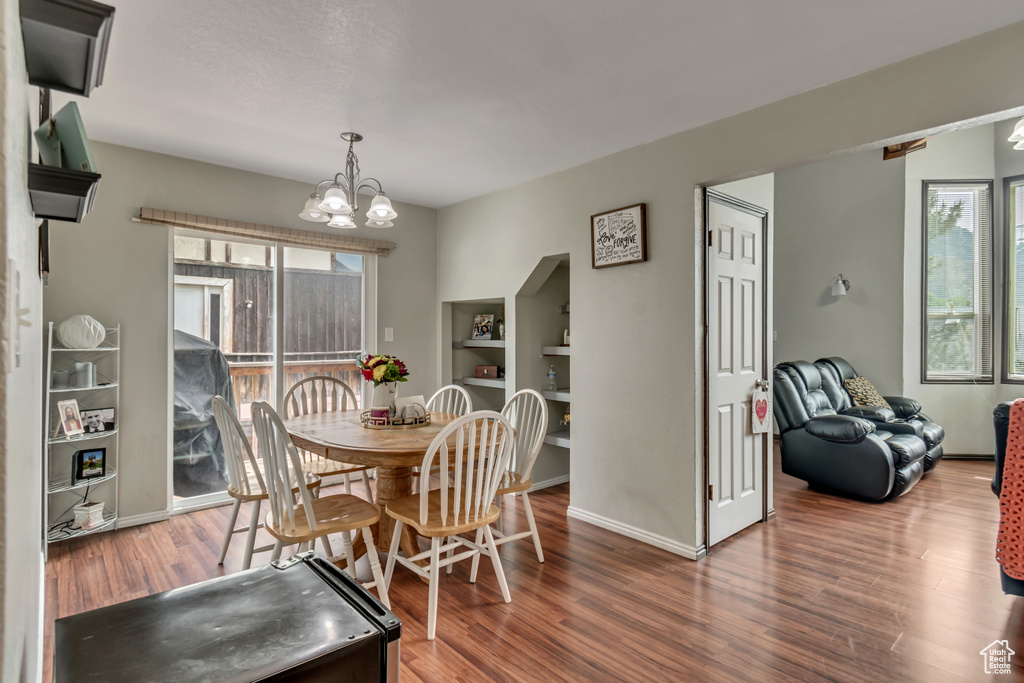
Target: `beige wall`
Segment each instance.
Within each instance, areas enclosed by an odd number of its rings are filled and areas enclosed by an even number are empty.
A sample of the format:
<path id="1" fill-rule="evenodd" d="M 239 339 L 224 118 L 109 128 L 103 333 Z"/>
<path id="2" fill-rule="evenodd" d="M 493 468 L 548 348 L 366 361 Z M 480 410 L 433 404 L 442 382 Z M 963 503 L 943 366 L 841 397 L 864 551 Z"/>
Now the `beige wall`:
<path id="1" fill-rule="evenodd" d="M 51 230 L 51 278 L 45 297 L 45 319 L 58 322 L 75 313 L 88 313 L 107 325 L 122 323 L 122 343 L 119 492 L 121 516 L 130 522 L 156 518 L 167 510 L 169 439 L 170 242 L 167 228 L 130 221 L 145 206 L 295 228 L 326 229 L 303 221 L 296 216 L 311 188 L 301 183 L 103 143 L 93 143 L 93 151 L 102 177 L 94 208 L 81 225 L 58 223 Z M 413 371 L 402 393 L 430 395 L 436 387 L 435 268 L 435 210 L 396 202 L 400 217 L 385 235 L 399 244 L 388 257 L 378 258 L 377 350 L 401 356 Z M 384 343 L 383 327 L 395 328 L 395 343 Z M 383 233 L 362 228 L 352 234 L 380 237 Z"/>
<path id="2" fill-rule="evenodd" d="M 775 288 L 775 363 L 792 360 L 812 361 L 825 356 L 843 356 L 860 372 L 868 376 L 883 395 L 900 395 L 903 381 L 903 243 L 904 159 L 883 161 L 881 150 L 871 150 L 787 169 L 776 173 Z M 831 286 L 840 272 L 852 285 L 846 296 L 833 297 Z"/>
<path id="3" fill-rule="evenodd" d="M 0 531 L 3 565 L 0 571 L 0 602 L 2 606 L 2 647 L 0 651 L 0 678 L 4 681 L 35 681 L 40 677 L 43 567 L 42 544 L 42 386 L 42 284 L 38 274 L 37 223 L 33 218 L 27 188 L 29 117 L 29 97 L 17 2 L 4 2 L 2 12 L 3 79 L 0 88 L 0 105 L 2 109 L 2 185 L 0 207 L 4 225 L 0 238 L 0 318 L 5 347 L 13 341 L 20 350 L 19 363 L 4 368 L 4 380 L 0 385 L 0 489 L 2 496 Z M 26 310 L 17 315 L 29 326 L 11 328 L 8 306 Z M 7 289 L 14 282 L 20 283 L 16 297 Z"/>
<path id="4" fill-rule="evenodd" d="M 703 534 L 698 482 L 703 481 L 699 314 L 701 303 L 703 231 L 695 228 L 695 186 L 783 168 L 850 149 L 1021 106 L 1024 89 L 1024 24 L 1017 24 L 903 62 L 529 182 L 441 209 L 438 224 L 438 298 L 442 301 L 502 296 L 509 302 L 541 256 L 567 251 L 575 265 L 570 274 L 573 312 L 573 449 L 587 458 L 571 458 L 571 513 L 691 557 L 697 555 Z M 645 264 L 590 270 L 589 215 L 636 202 L 647 202 L 650 260 Z M 948 97 L 949 82 L 958 83 L 959 97 Z"/>

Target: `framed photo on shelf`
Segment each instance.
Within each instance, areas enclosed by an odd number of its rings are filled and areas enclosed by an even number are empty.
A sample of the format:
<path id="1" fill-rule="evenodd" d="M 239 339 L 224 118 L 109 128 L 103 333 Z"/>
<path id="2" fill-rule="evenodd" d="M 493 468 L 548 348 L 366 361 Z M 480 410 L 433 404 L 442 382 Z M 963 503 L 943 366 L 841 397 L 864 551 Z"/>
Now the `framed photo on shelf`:
<path id="1" fill-rule="evenodd" d="M 57 402 L 57 407 L 60 424 L 60 428 L 66 437 L 84 434 L 85 430 L 82 422 L 77 400 L 72 399 Z"/>
<path id="2" fill-rule="evenodd" d="M 105 466 L 106 448 L 93 448 L 78 451 L 74 454 L 73 471 L 73 483 L 78 483 L 92 479 L 102 478 L 105 474 Z"/>
<path id="3" fill-rule="evenodd" d="M 647 261 L 647 246 L 645 213 L 646 205 L 642 203 L 591 216 L 592 242 L 592 268 L 600 268 Z"/>
<path id="4" fill-rule="evenodd" d="M 484 315 L 478 315 L 474 316 L 474 321 L 472 335 L 473 340 L 491 339 L 492 335 L 494 316 L 493 314 L 488 314 Z"/>
<path id="5" fill-rule="evenodd" d="M 86 434 L 100 433 L 104 432 L 113 431 L 115 427 L 114 408 L 103 408 L 105 409 L 87 410 L 82 411 L 81 415 Z"/>

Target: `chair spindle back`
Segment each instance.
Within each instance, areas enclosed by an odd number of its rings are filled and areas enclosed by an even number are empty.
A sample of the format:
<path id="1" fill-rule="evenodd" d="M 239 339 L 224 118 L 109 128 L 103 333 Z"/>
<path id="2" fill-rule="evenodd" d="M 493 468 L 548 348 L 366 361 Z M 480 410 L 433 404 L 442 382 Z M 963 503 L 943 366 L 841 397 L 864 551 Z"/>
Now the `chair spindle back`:
<path id="1" fill-rule="evenodd" d="M 472 400 L 467 390 L 460 386 L 454 385 L 448 385 L 438 390 L 427 402 L 426 410 L 460 416 L 465 416 L 473 411 Z"/>
<path id="2" fill-rule="evenodd" d="M 231 487 L 237 492 L 247 495 L 263 494 L 268 491 L 260 470 L 259 464 L 237 416 L 225 399 L 218 395 L 212 398 L 212 406 L 216 423 L 220 432 Z M 253 491 L 248 469 L 250 467 L 260 491 Z"/>
<path id="3" fill-rule="evenodd" d="M 507 418 L 496 411 L 477 411 L 459 418 L 450 423 L 434 438 L 423 459 L 421 472 L 429 472 L 433 466 L 439 466 L 441 472 L 450 472 L 449 476 L 440 476 L 440 492 L 441 518 L 443 525 L 475 522 L 488 511 L 494 500 L 498 484 L 507 467 L 512 451 L 514 432 Z M 427 523 L 430 477 L 420 476 L 420 523 Z"/>
<path id="4" fill-rule="evenodd" d="M 295 498 L 292 490 L 297 489 L 310 528 L 316 530 L 316 524 L 311 495 L 304 483 L 304 478 L 298 453 L 279 416 L 270 405 L 264 402 L 254 402 L 251 406 L 252 418 L 264 464 L 268 496 L 273 519 L 278 528 L 290 534 L 295 532 Z"/>
<path id="5" fill-rule="evenodd" d="M 356 409 L 358 405 L 354 391 L 342 380 L 328 376 L 315 376 L 301 380 L 291 387 L 285 397 L 284 404 L 285 418 L 318 413 Z"/>
<path id="6" fill-rule="evenodd" d="M 518 474 L 524 480 L 529 478 L 540 451 L 548 424 L 548 411 L 547 402 L 539 392 L 531 389 L 523 389 L 514 394 L 501 411 L 513 427 L 515 434 L 513 451 L 507 470 Z"/>

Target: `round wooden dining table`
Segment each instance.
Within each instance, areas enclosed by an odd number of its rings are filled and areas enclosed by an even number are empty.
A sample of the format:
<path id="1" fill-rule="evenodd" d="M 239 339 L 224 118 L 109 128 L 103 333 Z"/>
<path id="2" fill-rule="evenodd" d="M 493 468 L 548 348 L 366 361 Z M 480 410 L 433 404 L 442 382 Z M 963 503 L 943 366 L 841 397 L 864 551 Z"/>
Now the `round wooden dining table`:
<path id="1" fill-rule="evenodd" d="M 381 518 L 374 537 L 377 549 L 383 552 L 389 552 L 395 523 L 383 510 L 390 501 L 413 494 L 412 467 L 421 465 L 425 453 L 436 435 L 459 416 L 431 411 L 431 423 L 425 427 L 388 429 L 374 429 L 363 427 L 360 421 L 361 410 L 313 413 L 283 420 L 295 446 L 337 461 L 355 465 L 368 465 L 376 467 L 376 502 L 381 510 Z M 408 524 L 403 527 L 400 548 L 408 558 L 419 553 L 417 533 Z"/>

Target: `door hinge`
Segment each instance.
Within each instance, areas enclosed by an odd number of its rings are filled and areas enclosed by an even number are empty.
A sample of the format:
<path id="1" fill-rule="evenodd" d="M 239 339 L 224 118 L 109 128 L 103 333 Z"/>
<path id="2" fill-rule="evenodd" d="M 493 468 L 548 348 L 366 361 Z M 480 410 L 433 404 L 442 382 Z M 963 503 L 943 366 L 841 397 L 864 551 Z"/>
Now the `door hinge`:
<path id="1" fill-rule="evenodd" d="M 713 484 L 709 484 L 708 489 L 708 499 L 713 501 L 714 499 L 714 489 Z"/>
<path id="2" fill-rule="evenodd" d="M 708 247 L 713 246 L 713 230 L 708 229 Z"/>

